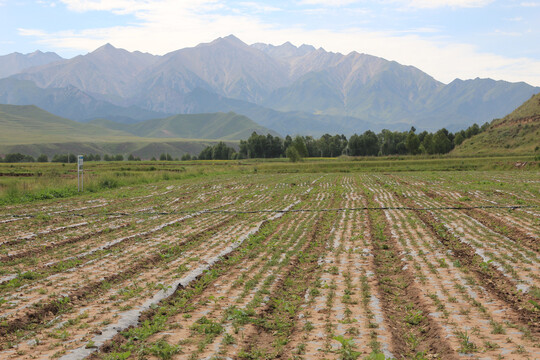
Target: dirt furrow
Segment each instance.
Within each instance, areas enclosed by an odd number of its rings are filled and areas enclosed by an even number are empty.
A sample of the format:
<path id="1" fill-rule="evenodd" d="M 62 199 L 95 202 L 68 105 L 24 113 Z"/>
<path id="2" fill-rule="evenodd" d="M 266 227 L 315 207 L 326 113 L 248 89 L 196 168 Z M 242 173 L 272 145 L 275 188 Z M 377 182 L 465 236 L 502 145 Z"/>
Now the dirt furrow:
<path id="1" fill-rule="evenodd" d="M 521 323 L 530 327 L 533 332 L 537 335 L 540 330 L 540 314 L 534 308 L 531 302 L 532 298 L 526 294 L 517 291 L 514 284 L 498 270 L 491 265 L 486 263 L 483 258 L 479 256 L 471 246 L 459 240 L 456 236 L 451 233 L 429 211 L 413 210 L 416 214 L 430 230 L 435 237 L 451 251 L 453 255 L 472 271 L 481 280 L 484 287 L 508 304 L 519 314 Z M 400 201 L 411 207 L 416 207 L 416 203 L 400 194 L 396 194 Z"/>
<path id="2" fill-rule="evenodd" d="M 448 342 L 442 335 L 443 331 L 438 323 L 428 316 L 429 310 L 411 271 L 399 256 L 398 250 L 400 246 L 392 232 L 384 211 L 372 209 L 369 213 L 369 232 L 372 239 L 374 258 L 376 268 L 375 272 L 379 283 L 379 291 L 385 315 L 389 322 L 392 334 L 392 353 L 399 358 L 408 358 L 420 353 L 427 357 L 439 357 L 443 359 L 456 359 L 457 355 Z M 366 204 L 374 207 L 382 205 L 377 202 L 379 193 L 369 194 Z M 371 189 L 376 189 L 377 185 L 370 185 Z"/>
<path id="3" fill-rule="evenodd" d="M 416 223 L 414 217 L 408 217 L 403 212 L 391 211 L 388 216 L 397 237 L 401 239 L 404 249 L 404 255 L 410 267 L 417 269 L 416 274 L 417 281 L 423 285 L 424 294 L 430 307 L 430 316 L 440 323 L 447 339 L 455 350 L 464 353 L 472 354 L 480 352 L 494 356 L 509 354 L 516 351 L 535 355 L 534 340 L 527 341 L 523 332 L 510 327 L 519 316 L 505 304 L 493 297 L 483 288 L 476 283 L 464 269 L 443 251 L 444 247 L 438 240 L 429 234 L 425 228 Z"/>

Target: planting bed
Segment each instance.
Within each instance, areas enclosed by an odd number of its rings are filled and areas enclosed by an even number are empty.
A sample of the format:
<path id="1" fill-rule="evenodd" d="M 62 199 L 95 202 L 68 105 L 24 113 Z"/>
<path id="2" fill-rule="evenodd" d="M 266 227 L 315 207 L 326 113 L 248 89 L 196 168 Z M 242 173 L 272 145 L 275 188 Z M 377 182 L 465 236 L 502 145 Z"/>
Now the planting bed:
<path id="1" fill-rule="evenodd" d="M 4 207 L 0 214 L 0 359 L 122 359 L 126 358 L 199 359 L 540 359 L 540 182 L 538 173 L 513 171 L 476 173 L 316 174 L 231 174 L 193 179 L 163 181 L 60 200 Z"/>

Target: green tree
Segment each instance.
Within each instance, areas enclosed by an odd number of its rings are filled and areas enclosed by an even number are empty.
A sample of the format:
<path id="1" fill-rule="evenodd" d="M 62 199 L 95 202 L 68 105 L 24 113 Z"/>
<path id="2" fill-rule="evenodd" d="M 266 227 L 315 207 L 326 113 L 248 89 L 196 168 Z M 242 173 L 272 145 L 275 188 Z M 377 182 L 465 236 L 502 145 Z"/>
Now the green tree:
<path id="1" fill-rule="evenodd" d="M 433 145 L 434 153 L 441 154 L 445 154 L 451 151 L 452 149 L 452 142 L 449 137 L 449 134 L 447 130 L 443 128 L 443 129 L 438 130 L 433 137 Z"/>
<path id="2" fill-rule="evenodd" d="M 379 138 L 373 131 L 369 130 L 362 135 L 363 147 L 365 149 L 365 153 L 362 155 L 373 156 L 377 156 L 379 152 L 380 145 L 379 144 Z"/>
<path id="3" fill-rule="evenodd" d="M 415 155 L 419 153 L 420 141 L 418 137 L 415 132 L 416 128 L 412 127 L 407 136 L 406 140 L 405 145 L 409 154 Z"/>
<path id="4" fill-rule="evenodd" d="M 219 160 L 225 160 L 229 159 L 229 148 L 224 142 L 220 142 L 212 148 L 212 159 Z"/>
<path id="5" fill-rule="evenodd" d="M 287 148 L 286 153 L 287 159 L 288 157 L 291 162 L 297 162 L 302 159 L 297 149 L 292 145 Z"/>
<path id="6" fill-rule="evenodd" d="M 419 148 L 419 149 L 422 153 L 429 154 L 433 154 L 435 153 L 434 146 L 433 138 L 433 134 L 429 133 L 426 133 Z"/>
<path id="7" fill-rule="evenodd" d="M 293 140 L 291 146 L 295 148 L 297 151 L 300 157 L 303 158 L 308 156 L 308 151 L 305 143 L 303 138 L 300 136 L 296 136 Z"/>
<path id="8" fill-rule="evenodd" d="M 48 156 L 45 154 L 41 154 L 37 159 L 36 161 L 42 163 L 44 163 L 48 162 Z"/>
<path id="9" fill-rule="evenodd" d="M 465 138 L 462 133 L 463 132 L 458 132 L 454 138 L 454 145 L 457 146 L 462 144 L 465 139 Z"/>
<path id="10" fill-rule="evenodd" d="M 353 134 L 349 139 L 349 140 L 348 144 L 350 153 L 349 155 L 354 156 L 358 156 L 362 154 L 362 146 L 360 136 L 356 135 L 358 134 Z"/>
<path id="11" fill-rule="evenodd" d="M 198 157 L 198 159 L 203 160 L 211 160 L 212 158 L 212 147 L 210 146 L 205 147 L 200 153 Z"/>

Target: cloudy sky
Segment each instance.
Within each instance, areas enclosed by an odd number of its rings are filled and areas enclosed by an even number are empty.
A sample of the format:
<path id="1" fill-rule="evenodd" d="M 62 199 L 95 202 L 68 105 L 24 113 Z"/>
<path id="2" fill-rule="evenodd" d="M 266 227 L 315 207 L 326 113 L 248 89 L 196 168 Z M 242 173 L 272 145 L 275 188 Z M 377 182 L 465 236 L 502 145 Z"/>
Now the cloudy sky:
<path id="1" fill-rule="evenodd" d="M 161 54 L 232 34 L 249 44 L 261 42 L 277 45 L 289 41 L 298 46 L 305 43 L 331 51 L 345 53 L 356 51 L 381 57 L 417 67 L 446 84 L 456 78 L 490 77 L 498 80 L 521 81 L 540 87 L 540 0 L 293 0 L 287 1 L 201 0 L 0 0 L 0 55 L 16 52 L 27 53 L 35 50 L 54 51 L 66 58 L 89 52 L 106 43 L 125 49 Z"/>

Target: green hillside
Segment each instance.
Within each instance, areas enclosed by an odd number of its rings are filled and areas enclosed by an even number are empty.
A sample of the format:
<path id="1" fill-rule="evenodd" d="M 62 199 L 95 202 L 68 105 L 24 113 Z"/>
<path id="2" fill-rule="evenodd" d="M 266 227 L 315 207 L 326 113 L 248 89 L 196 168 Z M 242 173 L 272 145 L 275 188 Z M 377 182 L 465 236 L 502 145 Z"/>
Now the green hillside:
<path id="1" fill-rule="evenodd" d="M 494 120 L 486 131 L 475 136 L 465 141 L 459 146 L 451 152 L 456 155 L 476 155 L 519 154 L 530 154 L 536 151 L 540 150 L 540 92 L 532 97 L 510 114 L 503 118 Z"/>
<path id="2" fill-rule="evenodd" d="M 238 147 L 236 140 L 249 137 L 254 130 L 262 134 L 273 133 L 244 116 L 231 113 L 225 113 L 190 115 L 179 115 L 164 119 L 151 120 L 131 125 L 126 125 L 102 119 L 96 120 L 89 123 L 80 123 L 54 115 L 35 106 L 0 105 L 0 155 L 18 152 L 36 157 L 41 154 L 46 154 L 50 158 L 55 154 L 69 153 L 86 154 L 131 154 L 146 159 L 157 157 L 162 153 L 168 153 L 175 157 L 180 157 L 186 153 L 197 155 L 207 146 L 214 145 L 220 140 L 225 140 L 229 146 Z"/>
<path id="3" fill-rule="evenodd" d="M 90 123 L 116 130 L 123 130 L 137 136 L 148 138 L 173 138 L 196 139 L 215 139 L 234 140 L 247 139 L 254 131 L 260 134 L 265 134 L 270 133 L 277 136 L 276 133 L 256 123 L 245 116 L 230 112 L 228 113 L 194 114 L 182 115 L 177 115 L 166 118 L 149 120 L 130 125 L 121 125 L 117 123 L 101 119 L 95 120 Z"/>
<path id="4" fill-rule="evenodd" d="M 25 106 L 7 105 L 0 104 L 0 144 L 5 145 L 9 145 L 79 141 L 99 140 L 104 141 L 116 141 L 134 136 L 125 132 L 105 128 L 96 125 L 79 123 L 71 120 L 59 117 L 32 105 Z"/>
<path id="5" fill-rule="evenodd" d="M 50 160 L 55 154 L 99 154 L 102 156 L 106 154 L 122 154 L 127 157 L 130 154 L 148 160 L 153 157 L 158 158 L 163 153 L 168 153 L 174 158 L 178 158 L 187 153 L 194 155 L 198 155 L 205 147 L 216 145 L 220 140 L 167 139 L 134 138 L 135 141 L 119 141 L 101 142 L 85 141 L 69 142 L 8 145 L 0 144 L 0 155 L 10 153 L 20 153 L 36 157 L 42 154 L 46 154 Z M 238 148 L 238 142 L 225 142 L 229 146 Z"/>

